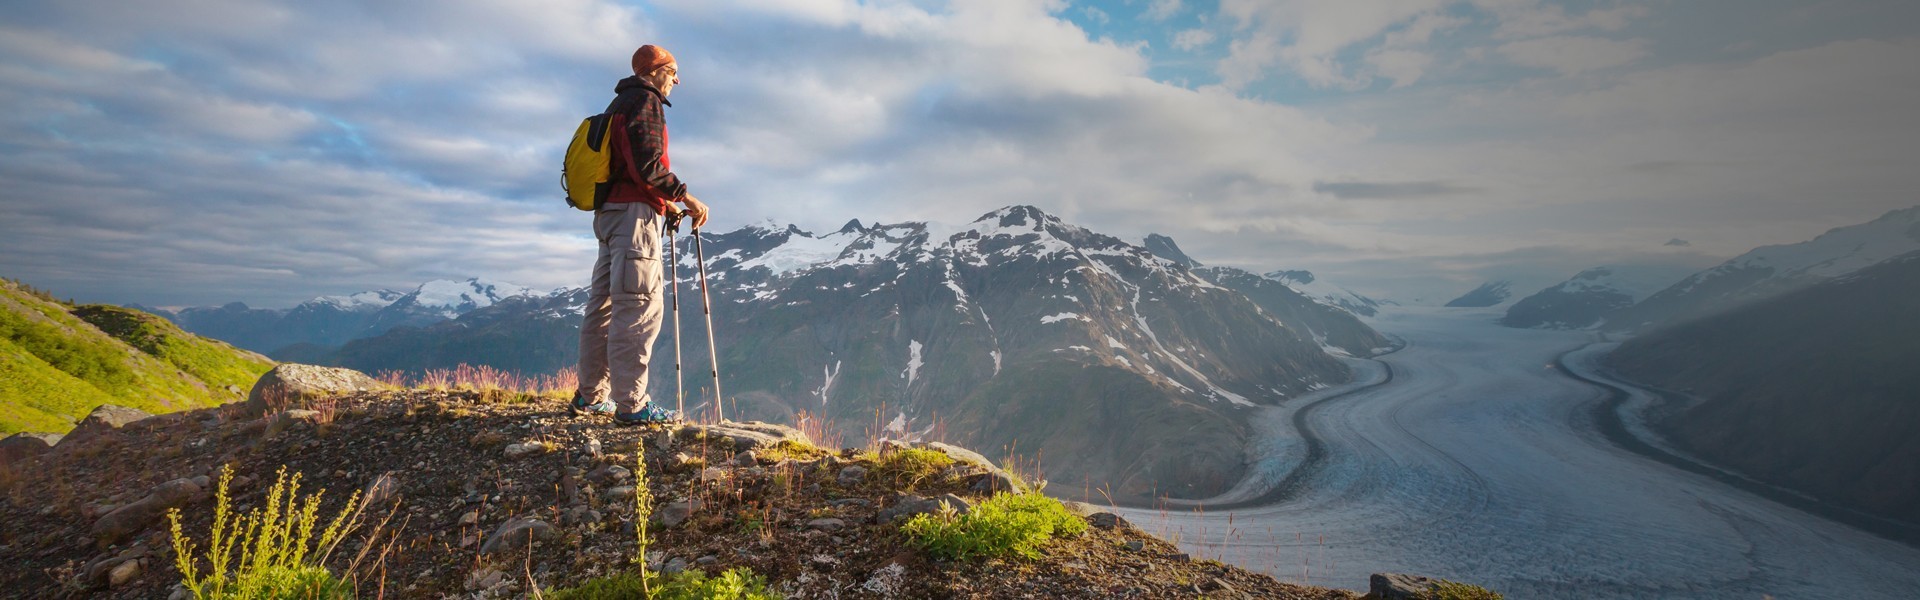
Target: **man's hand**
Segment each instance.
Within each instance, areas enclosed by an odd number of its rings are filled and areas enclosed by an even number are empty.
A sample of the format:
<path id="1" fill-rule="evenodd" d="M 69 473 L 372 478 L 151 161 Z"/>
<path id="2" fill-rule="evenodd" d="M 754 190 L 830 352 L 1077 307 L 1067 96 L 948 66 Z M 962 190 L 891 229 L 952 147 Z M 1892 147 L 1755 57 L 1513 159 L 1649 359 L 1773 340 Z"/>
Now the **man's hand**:
<path id="1" fill-rule="evenodd" d="M 697 229 L 702 228 L 708 219 L 709 207 L 692 195 L 687 195 L 680 201 L 686 209 L 683 211 L 693 218 L 693 223 L 692 228 Z"/>

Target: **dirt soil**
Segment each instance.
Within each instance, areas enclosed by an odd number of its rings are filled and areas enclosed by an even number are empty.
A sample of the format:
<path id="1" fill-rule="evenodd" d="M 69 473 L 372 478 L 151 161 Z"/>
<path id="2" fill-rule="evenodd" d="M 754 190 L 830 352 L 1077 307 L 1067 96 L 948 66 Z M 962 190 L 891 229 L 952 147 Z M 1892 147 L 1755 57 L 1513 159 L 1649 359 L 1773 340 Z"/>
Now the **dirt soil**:
<path id="1" fill-rule="evenodd" d="M 245 419 L 231 406 L 152 417 L 0 468 L 0 598 L 169 598 L 179 583 L 166 517 L 147 519 L 123 537 L 97 538 L 96 522 L 172 480 L 207 477 L 183 507 L 183 531 L 203 548 L 213 513 L 212 488 L 226 466 L 234 476 L 231 495 L 237 512 L 260 505 L 279 468 L 301 476 L 302 493 L 324 488 L 323 518 L 385 474 L 397 493 L 368 505 L 361 527 L 327 559 L 327 567 L 355 580 L 366 598 L 519 598 L 635 567 L 633 476 L 637 456 L 644 456 L 654 507 L 649 565 L 701 569 L 713 575 L 732 567 L 750 567 L 791 598 L 1235 598 L 1358 599 L 1349 591 L 1293 585 L 1219 562 L 1191 560 L 1172 545 L 1122 522 L 1049 543 L 1040 558 L 960 562 L 936 560 L 907 544 L 898 524 L 878 522 L 875 515 L 915 495 L 931 498 L 950 492 L 973 504 L 986 499 L 971 486 L 985 470 L 967 465 L 919 480 L 893 476 L 856 451 L 764 451 L 742 458 L 728 439 L 678 427 L 615 427 L 604 417 L 571 417 L 561 401 L 506 392 L 407 390 L 355 394 L 322 401 L 311 414 Z M 552 536 L 482 554 L 488 538 L 506 522 L 535 518 L 552 527 Z M 701 506 L 671 527 L 662 522 L 668 503 L 699 499 Z M 842 484 L 842 469 L 856 464 L 871 472 Z"/>

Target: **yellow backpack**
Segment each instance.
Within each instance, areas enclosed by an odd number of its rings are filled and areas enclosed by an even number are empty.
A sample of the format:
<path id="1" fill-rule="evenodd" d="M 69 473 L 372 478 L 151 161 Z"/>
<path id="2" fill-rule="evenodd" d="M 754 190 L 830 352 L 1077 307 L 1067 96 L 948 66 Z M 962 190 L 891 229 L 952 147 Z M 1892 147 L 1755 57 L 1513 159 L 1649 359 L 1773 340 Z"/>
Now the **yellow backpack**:
<path id="1" fill-rule="evenodd" d="M 609 136 L 614 114 L 607 112 L 584 119 L 574 134 L 564 158 L 562 182 L 568 204 L 583 211 L 593 211 L 603 204 L 611 189 L 612 172 L 611 167 L 612 147 Z"/>

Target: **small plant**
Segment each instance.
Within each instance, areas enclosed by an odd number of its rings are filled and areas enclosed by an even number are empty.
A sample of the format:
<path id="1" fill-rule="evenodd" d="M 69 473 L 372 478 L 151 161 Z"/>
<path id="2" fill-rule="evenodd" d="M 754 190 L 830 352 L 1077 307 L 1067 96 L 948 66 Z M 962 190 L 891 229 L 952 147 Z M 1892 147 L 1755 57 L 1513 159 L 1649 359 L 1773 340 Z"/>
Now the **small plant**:
<path id="1" fill-rule="evenodd" d="M 879 453 L 862 453 L 859 458 L 871 460 L 875 463 L 875 473 L 882 477 L 890 478 L 897 486 L 909 491 L 937 476 L 956 461 L 945 453 L 933 450 L 913 448 L 898 448 Z"/>
<path id="2" fill-rule="evenodd" d="M 916 515 L 902 527 L 912 544 L 941 558 L 963 560 L 979 557 L 1006 558 L 1016 555 L 1032 558 L 1039 558 L 1038 548 L 1054 537 L 1078 535 L 1088 528 L 1083 519 L 1069 512 L 1060 502 L 1035 491 L 1020 493 L 999 493 L 976 506 L 968 514 L 958 515 L 949 508 L 938 513 Z"/>
<path id="3" fill-rule="evenodd" d="M 266 496 L 265 505 L 239 517 L 232 516 L 228 490 L 232 475 L 231 468 L 223 468 L 218 484 L 205 559 L 210 568 L 203 576 L 197 569 L 196 546 L 183 532 L 178 508 L 168 512 L 177 567 L 182 575 L 182 584 L 195 600 L 278 598 L 352 599 L 355 592 L 321 565 L 341 540 L 359 524 L 358 493 L 354 494 L 314 540 L 314 532 L 320 521 L 318 513 L 324 490 L 302 497 L 299 473 L 288 479 L 284 465 Z M 236 562 L 234 552 L 237 545 L 240 551 Z"/>
<path id="4" fill-rule="evenodd" d="M 637 551 L 634 558 L 641 566 L 640 587 L 643 597 L 651 597 L 650 580 L 657 576 L 648 570 L 645 564 L 647 552 L 650 545 L 649 524 L 653 511 L 653 497 L 650 490 L 646 465 L 644 447 L 636 449 L 635 468 L 633 472 L 635 479 L 635 522 Z"/>
<path id="5" fill-rule="evenodd" d="M 1434 600 L 1503 600 L 1503 596 L 1480 586 L 1442 579 L 1432 585 L 1431 596 Z"/>
<path id="6" fill-rule="evenodd" d="M 782 597 L 770 589 L 764 577 L 745 567 L 724 571 L 719 576 L 709 577 L 702 571 L 695 569 L 664 576 L 648 574 L 623 573 L 589 580 L 576 587 L 556 590 L 544 595 L 554 600 L 622 600 L 637 599 L 660 600 L 775 600 Z M 658 579 L 657 589 L 649 591 L 644 587 L 650 579 Z"/>

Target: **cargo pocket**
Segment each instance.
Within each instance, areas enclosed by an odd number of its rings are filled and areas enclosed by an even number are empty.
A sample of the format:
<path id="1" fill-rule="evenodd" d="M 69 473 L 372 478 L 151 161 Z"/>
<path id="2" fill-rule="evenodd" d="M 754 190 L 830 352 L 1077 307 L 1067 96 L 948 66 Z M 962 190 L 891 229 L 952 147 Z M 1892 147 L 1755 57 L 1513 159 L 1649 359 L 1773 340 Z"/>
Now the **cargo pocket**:
<path id="1" fill-rule="evenodd" d="M 614 290 L 618 293 L 633 296 L 650 296 L 657 292 L 663 283 L 662 270 L 657 249 L 650 251 L 645 248 L 624 250 L 615 275 Z"/>

